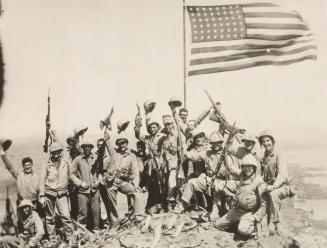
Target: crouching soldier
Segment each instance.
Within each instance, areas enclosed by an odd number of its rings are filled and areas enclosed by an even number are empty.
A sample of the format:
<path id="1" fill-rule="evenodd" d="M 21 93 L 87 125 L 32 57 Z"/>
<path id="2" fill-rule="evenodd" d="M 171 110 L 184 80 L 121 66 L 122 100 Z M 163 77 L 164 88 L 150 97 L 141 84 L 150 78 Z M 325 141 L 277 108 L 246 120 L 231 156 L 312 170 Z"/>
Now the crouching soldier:
<path id="1" fill-rule="evenodd" d="M 288 177 L 287 166 L 285 161 L 281 155 L 280 152 L 276 151 L 275 144 L 276 140 L 271 132 L 266 130 L 259 134 L 259 141 L 261 146 L 265 149 L 264 154 L 262 161 L 262 173 L 264 181 L 267 183 L 267 190 L 269 193 L 268 220 L 269 232 L 271 236 L 276 232 L 281 234 L 280 221 L 280 211 L 281 203 L 282 199 L 293 196 L 294 193 L 292 189 L 289 184 L 290 181 Z"/>
<path id="2" fill-rule="evenodd" d="M 133 218 L 138 216 L 143 213 L 142 205 L 139 198 L 139 170 L 137 162 L 136 157 L 128 148 L 128 139 L 124 134 L 120 134 L 116 139 L 115 144 L 119 147 L 115 150 L 112 145 L 110 141 L 111 140 L 107 140 L 110 156 L 110 163 L 109 167 L 105 169 L 107 171 L 104 177 L 105 179 L 107 188 L 112 200 L 113 200 L 114 208 L 112 212 L 117 212 L 117 195 L 118 191 L 128 196 L 131 201 L 131 209 L 130 213 L 129 218 Z"/>
<path id="3" fill-rule="evenodd" d="M 238 232 L 241 236 L 250 237 L 257 234 L 256 233 L 257 222 L 259 224 L 266 213 L 267 200 L 267 196 L 265 192 L 266 188 L 266 184 L 263 182 L 262 178 L 257 176 L 256 171 L 258 167 L 258 163 L 256 159 L 253 155 L 249 154 L 244 157 L 241 161 L 241 171 L 237 172 L 240 176 L 240 180 L 232 206 L 228 213 L 218 220 L 215 224 L 215 228 L 222 230 L 230 230 L 233 226 L 237 225 Z"/>
<path id="4" fill-rule="evenodd" d="M 31 201 L 26 199 L 21 201 L 18 207 L 19 213 L 19 217 L 17 225 L 18 227 L 18 234 L 20 241 L 20 248 L 27 248 L 40 247 L 40 242 L 45 232 L 44 231 L 43 223 L 37 212 L 33 211 L 33 205 Z"/>
<path id="5" fill-rule="evenodd" d="M 64 229 L 67 238 L 70 239 L 72 235 L 73 231 L 73 225 L 70 217 L 68 195 L 68 187 L 69 177 L 70 163 L 64 159 L 62 154 L 63 150 L 62 146 L 58 143 L 53 143 L 50 147 L 50 158 L 46 164 L 41 167 L 40 174 L 40 189 L 39 202 L 43 205 L 45 213 L 46 222 L 46 226 L 49 237 L 50 242 L 56 243 L 57 239 L 55 233 L 55 217 L 56 209 L 61 219 Z"/>
<path id="6" fill-rule="evenodd" d="M 83 154 L 75 158 L 71 166 L 71 171 L 70 178 L 74 184 L 78 187 L 78 214 L 77 219 L 80 224 L 92 230 L 99 230 L 100 214 L 100 199 L 99 186 L 103 179 L 102 174 L 98 170 L 94 169 L 96 158 L 92 152 L 94 145 L 90 141 L 84 140 L 84 142 L 80 145 L 83 150 Z M 94 223 L 88 223 L 87 220 L 90 220 Z M 92 214 L 88 219 L 88 213 Z"/>

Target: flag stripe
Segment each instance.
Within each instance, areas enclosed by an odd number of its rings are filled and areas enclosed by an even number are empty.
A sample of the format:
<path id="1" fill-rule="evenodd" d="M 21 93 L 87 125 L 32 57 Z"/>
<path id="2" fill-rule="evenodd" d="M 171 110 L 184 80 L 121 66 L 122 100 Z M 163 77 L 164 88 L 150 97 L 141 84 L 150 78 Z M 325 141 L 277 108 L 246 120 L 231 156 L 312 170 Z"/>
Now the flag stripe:
<path id="1" fill-rule="evenodd" d="M 227 66 L 225 67 L 249 63 L 251 62 L 255 62 L 268 60 L 275 61 L 281 61 L 298 58 L 298 57 L 302 57 L 308 55 L 315 55 L 316 49 L 310 49 L 312 50 L 307 50 L 300 52 L 296 54 L 284 55 L 277 56 L 271 55 L 267 55 L 256 57 L 251 58 L 245 57 L 238 60 L 225 61 L 208 64 L 205 64 L 189 66 L 190 70 L 195 70 L 209 68 L 220 67 Z"/>
<path id="2" fill-rule="evenodd" d="M 294 54 L 308 50 L 318 48 L 314 45 L 310 45 L 306 46 L 295 49 L 289 51 L 273 50 L 268 50 L 267 52 L 267 49 L 263 50 L 254 51 L 235 54 L 234 55 L 224 56 L 206 58 L 198 59 L 191 60 L 190 65 L 196 65 L 212 63 L 227 61 L 240 60 L 238 59 L 249 58 L 258 57 L 266 55 L 271 56 L 275 56 L 290 55 Z"/>
<path id="3" fill-rule="evenodd" d="M 192 47 L 196 49 L 200 48 L 215 47 L 224 46 L 228 46 L 244 44 L 269 45 L 269 44 L 273 45 L 275 44 L 277 45 L 281 45 L 291 41 L 296 41 L 311 40 L 315 37 L 311 33 L 310 35 L 298 37 L 293 39 L 277 41 L 260 40 L 252 39 L 244 39 L 236 40 L 220 41 L 208 42 L 198 43 L 194 43 L 193 42 Z"/>
<path id="4" fill-rule="evenodd" d="M 192 48 L 191 50 L 191 54 L 211 53 L 216 52 L 231 50 L 242 50 L 259 49 L 280 48 L 288 46 L 295 44 L 299 44 L 313 41 L 312 37 L 311 39 L 307 40 L 287 40 L 286 43 L 280 44 L 268 43 L 270 44 L 257 44 L 253 43 L 247 44 L 239 44 L 227 46 L 223 46 L 205 47 Z"/>
<path id="5" fill-rule="evenodd" d="M 246 18 L 259 18 L 257 17 L 264 18 L 294 18 L 299 20 L 302 21 L 302 17 L 299 15 L 295 13 L 291 13 L 275 12 L 244 12 L 243 15 Z"/>
<path id="6" fill-rule="evenodd" d="M 279 65 L 277 66 L 288 65 L 293 63 L 297 63 L 306 60 L 316 60 L 318 56 L 310 54 L 312 55 L 308 55 L 298 58 L 289 60 L 281 61 L 272 61 L 268 60 L 264 61 L 254 62 L 246 64 L 237 65 L 237 66 L 224 67 L 210 68 L 198 70 L 194 70 L 190 71 L 188 75 L 191 76 L 203 74 L 217 73 L 218 72 L 229 71 L 245 69 L 253 67 L 255 67 L 267 65 Z"/>
<path id="7" fill-rule="evenodd" d="M 266 40 L 275 41 L 282 40 L 286 40 L 296 38 L 302 36 L 300 35 L 268 35 L 254 34 L 250 34 L 246 37 L 250 39 Z"/>
<path id="8" fill-rule="evenodd" d="M 258 23 L 247 23 L 246 26 L 247 28 L 258 29 L 283 29 L 300 30 L 308 30 L 308 28 L 306 25 L 300 24 L 291 24 L 287 23 L 283 24 L 276 24 Z"/>
<path id="9" fill-rule="evenodd" d="M 303 23 L 301 20 L 294 18 L 245 18 L 245 21 L 247 24 L 252 23 L 256 23 L 273 24 L 286 24 L 284 23 L 291 24 L 299 24 L 303 25 Z"/>
<path id="10" fill-rule="evenodd" d="M 265 29 L 247 29 L 247 37 L 249 37 L 252 35 L 256 35 L 258 34 L 263 35 L 274 36 L 291 35 L 296 35 L 296 37 L 310 34 L 309 31 L 299 30 L 283 30 Z"/>
<path id="11" fill-rule="evenodd" d="M 208 58 L 212 58 L 222 56 L 226 56 L 235 55 L 248 52 L 265 51 L 277 50 L 280 51 L 288 51 L 306 46 L 310 46 L 315 45 L 312 41 L 311 42 L 297 43 L 291 45 L 280 47 L 278 47 L 274 48 L 270 46 L 258 46 L 254 48 L 243 49 L 243 47 L 239 47 L 239 49 L 235 49 L 223 50 L 216 52 L 212 52 L 208 54 L 207 53 L 203 53 L 193 54 L 191 60 Z"/>
<path id="12" fill-rule="evenodd" d="M 271 3 L 267 3 L 264 2 L 260 3 L 252 3 L 242 4 L 242 7 L 277 7 L 278 5 Z"/>

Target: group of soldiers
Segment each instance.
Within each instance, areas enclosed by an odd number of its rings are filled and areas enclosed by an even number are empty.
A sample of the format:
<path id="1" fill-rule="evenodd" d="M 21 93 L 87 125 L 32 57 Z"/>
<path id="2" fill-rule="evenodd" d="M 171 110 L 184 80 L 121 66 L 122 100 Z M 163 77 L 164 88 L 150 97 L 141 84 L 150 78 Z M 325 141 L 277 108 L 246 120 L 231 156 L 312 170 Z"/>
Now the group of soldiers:
<path id="1" fill-rule="evenodd" d="M 183 107 L 178 97 L 172 97 L 169 101 L 171 113 L 163 115 L 160 121 L 153 118 L 155 101 L 144 102 L 146 133 L 142 133 L 143 120 L 140 110 L 136 116 L 134 130 L 137 141 L 135 150 L 131 149 L 131 139 L 127 137 L 125 131 L 130 121 L 121 120 L 117 122 L 118 135 L 112 134 L 111 124 L 106 126 L 103 137 L 99 138 L 95 144 L 85 137 L 87 127 L 75 129 L 73 134 L 67 138 L 65 146 L 58 138 L 55 131 L 51 131 L 53 142 L 49 149 L 49 159 L 41 166 L 38 175 L 34 169 L 33 160 L 28 157 L 22 159 L 22 169 L 13 163 L 1 145 L 0 155 L 7 169 L 17 181 L 18 197 L 17 207 L 18 211 L 18 231 L 22 247 L 38 247 L 41 240 L 46 238 L 54 246 L 59 242 L 66 241 L 72 246 L 76 246 L 75 231 L 76 225 L 97 233 L 105 224 L 112 228 L 119 226 L 120 218 L 118 214 L 117 197 L 118 192 L 126 195 L 128 203 L 128 220 L 139 222 L 145 214 L 151 215 L 162 212 L 180 213 L 205 208 L 208 214 L 203 216 L 203 221 L 212 221 L 218 230 L 233 230 L 241 236 L 252 237 L 256 235 L 258 225 L 267 214 L 269 230 L 271 234 L 280 232 L 280 212 L 281 200 L 294 194 L 287 172 L 287 164 L 276 147 L 276 137 L 269 131 L 263 131 L 255 138 L 247 131 L 227 124 L 217 105 L 206 109 L 196 120 L 188 120 L 188 110 Z M 217 130 L 211 133 L 199 132 L 196 128 L 208 117 L 217 122 Z M 146 205 L 144 210 L 141 195 L 148 192 Z M 101 211 L 105 211 L 107 218 L 103 221 Z M 256 149 L 258 143 L 262 151 L 262 155 Z"/>

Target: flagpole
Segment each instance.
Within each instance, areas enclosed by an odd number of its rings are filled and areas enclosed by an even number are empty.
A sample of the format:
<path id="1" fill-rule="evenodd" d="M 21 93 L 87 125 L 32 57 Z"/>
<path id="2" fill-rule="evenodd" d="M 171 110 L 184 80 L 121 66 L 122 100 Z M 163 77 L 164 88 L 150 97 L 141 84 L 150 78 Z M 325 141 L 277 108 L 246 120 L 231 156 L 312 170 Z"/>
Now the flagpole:
<path id="1" fill-rule="evenodd" d="M 184 88 L 184 108 L 187 108 L 187 94 L 186 79 L 187 75 L 186 74 L 186 38 L 185 21 L 185 15 L 186 17 L 185 8 L 186 8 L 185 3 L 186 0 L 183 0 L 183 60 L 184 66 L 183 70 L 184 76 L 183 74 Z"/>

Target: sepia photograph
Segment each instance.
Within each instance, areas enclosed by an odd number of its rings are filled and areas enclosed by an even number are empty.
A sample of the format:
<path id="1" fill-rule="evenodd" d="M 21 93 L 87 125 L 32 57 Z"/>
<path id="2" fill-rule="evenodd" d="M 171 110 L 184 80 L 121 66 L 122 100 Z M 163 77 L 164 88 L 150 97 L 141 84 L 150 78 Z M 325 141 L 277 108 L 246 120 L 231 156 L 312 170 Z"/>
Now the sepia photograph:
<path id="1" fill-rule="evenodd" d="M 321 0 L 79 0 L 0 0 L 0 248 L 241 248 L 327 248 L 327 71 L 327 0 Z"/>

